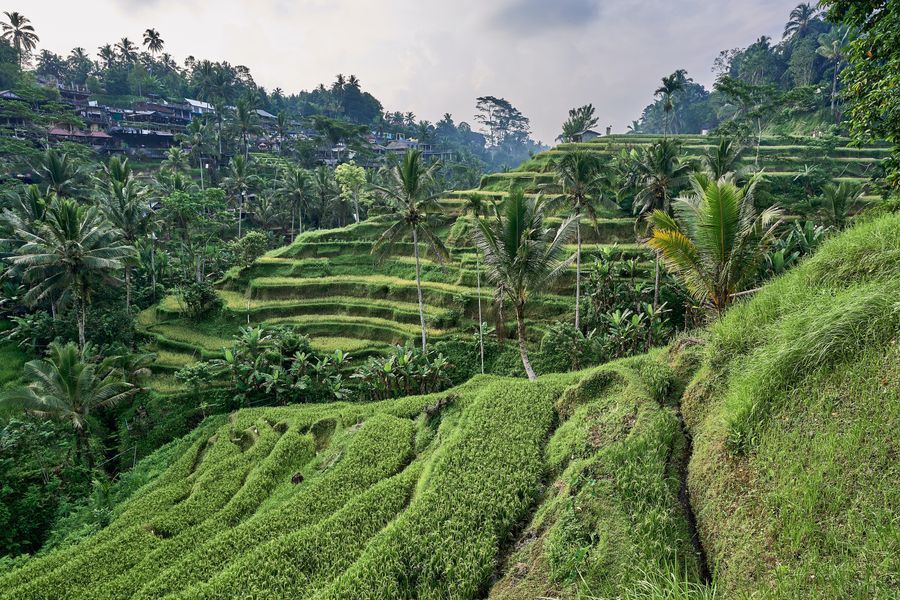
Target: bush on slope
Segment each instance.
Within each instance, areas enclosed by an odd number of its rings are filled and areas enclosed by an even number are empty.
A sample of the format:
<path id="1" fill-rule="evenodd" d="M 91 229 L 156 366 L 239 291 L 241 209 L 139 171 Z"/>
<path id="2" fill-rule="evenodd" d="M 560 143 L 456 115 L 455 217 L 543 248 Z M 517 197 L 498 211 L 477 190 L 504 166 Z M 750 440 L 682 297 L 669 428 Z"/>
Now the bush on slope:
<path id="1" fill-rule="evenodd" d="M 712 330 L 703 366 L 684 397 L 683 409 L 695 441 L 689 481 L 702 536 L 721 590 L 727 595 L 757 593 L 763 596 L 844 597 L 888 597 L 898 584 L 900 540 L 897 535 L 896 508 L 900 503 L 897 426 L 900 416 L 900 217 L 897 213 L 866 222 L 829 241 L 808 262 L 764 288 L 756 297 L 735 307 Z"/>

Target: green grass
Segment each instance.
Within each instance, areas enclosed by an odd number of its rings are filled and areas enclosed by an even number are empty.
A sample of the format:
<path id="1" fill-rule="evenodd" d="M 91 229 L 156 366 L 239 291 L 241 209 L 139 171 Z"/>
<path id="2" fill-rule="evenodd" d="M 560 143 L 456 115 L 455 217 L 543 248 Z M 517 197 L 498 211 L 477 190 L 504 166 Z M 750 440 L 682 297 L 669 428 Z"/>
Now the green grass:
<path id="1" fill-rule="evenodd" d="M 900 272 L 900 214 L 862 221 L 852 230 L 827 242 L 818 254 L 732 309 L 720 323 L 683 337 L 671 347 L 578 373 L 544 376 L 536 382 L 481 375 L 447 392 L 378 402 L 252 408 L 239 411 L 147 459 L 157 467 L 115 493 L 114 518 L 106 528 L 59 537 L 68 541 L 0 576 L 0 598 L 183 598 L 271 597 L 360 598 L 598 598 L 891 597 L 898 573 L 896 423 L 900 421 Z M 689 515 L 695 515 L 713 579 L 704 584 L 701 556 L 695 553 Z M 346 343 L 325 335 L 328 345 Z"/>

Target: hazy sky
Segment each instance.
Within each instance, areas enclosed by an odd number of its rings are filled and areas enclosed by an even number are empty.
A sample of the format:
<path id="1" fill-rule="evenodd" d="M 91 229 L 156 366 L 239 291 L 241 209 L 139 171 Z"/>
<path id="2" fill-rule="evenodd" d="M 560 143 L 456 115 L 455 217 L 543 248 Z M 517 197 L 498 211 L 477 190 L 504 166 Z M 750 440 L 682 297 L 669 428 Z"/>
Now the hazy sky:
<path id="1" fill-rule="evenodd" d="M 146 27 L 157 28 L 178 63 L 189 55 L 249 66 L 256 81 L 270 90 L 279 86 L 287 93 L 315 87 L 320 82 L 330 83 L 337 73 L 352 74 L 390 110 L 414 111 L 419 118 L 436 121 L 446 112 L 471 123 L 475 98 L 482 95 L 504 96 L 531 119 L 535 137 L 551 143 L 570 107 L 593 102 L 602 121 L 619 133 L 641 113 L 661 77 L 681 67 L 706 86 L 713 82 L 710 66 L 721 49 L 747 46 L 763 33 L 778 39 L 789 12 L 800 0 L 456 0 L 75 0 L 17 0 L 5 3 L 3 10 L 18 10 L 30 18 L 41 40 L 40 46 L 63 54 L 80 45 L 94 54 L 97 47 L 126 36 L 138 44 Z"/>

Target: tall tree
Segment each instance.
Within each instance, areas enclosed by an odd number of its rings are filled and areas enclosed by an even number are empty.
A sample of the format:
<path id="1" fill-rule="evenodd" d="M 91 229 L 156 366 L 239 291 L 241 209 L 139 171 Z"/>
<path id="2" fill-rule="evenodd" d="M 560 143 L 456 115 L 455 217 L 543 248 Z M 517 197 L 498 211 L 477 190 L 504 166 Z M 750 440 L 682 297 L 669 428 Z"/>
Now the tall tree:
<path id="1" fill-rule="evenodd" d="M 660 96 L 663 102 L 663 109 L 666 115 L 664 135 L 668 135 L 671 124 L 672 116 L 675 110 L 675 95 L 684 88 L 687 82 L 686 77 L 686 70 L 680 69 L 667 76 L 662 78 L 662 85 L 655 90 L 654 95 Z"/>
<path id="2" fill-rule="evenodd" d="M 148 28 L 143 35 L 143 45 L 148 49 L 151 54 L 156 54 L 162 51 L 164 47 L 164 41 L 161 37 L 158 31 L 152 28 Z"/>
<path id="3" fill-rule="evenodd" d="M 781 210 L 774 206 L 758 214 L 753 204 L 753 190 L 759 178 L 755 178 L 746 186 L 740 189 L 728 177 L 716 181 L 699 173 L 692 178 L 693 192 L 680 198 L 674 204 L 675 217 L 661 210 L 655 210 L 649 217 L 653 233 L 647 243 L 661 255 L 670 271 L 683 282 L 695 301 L 714 309 L 720 316 L 729 305 L 756 280 L 760 262 L 765 252 L 775 240 L 775 232 L 781 222 Z"/>
<path id="4" fill-rule="evenodd" d="M 519 351 L 523 366 L 529 379 L 534 381 L 537 377 L 528 357 L 525 315 L 526 306 L 529 298 L 544 291 L 550 283 L 569 267 L 574 257 L 564 259 L 564 247 L 570 237 L 575 224 L 574 217 L 567 218 L 555 232 L 545 224 L 545 201 L 543 197 L 527 198 L 521 189 L 510 192 L 501 209 L 495 209 L 495 218 L 479 222 L 478 243 L 484 255 L 487 277 L 496 284 L 500 294 L 510 301 L 514 308 L 516 316 Z"/>
<path id="5" fill-rule="evenodd" d="M 289 166 L 281 172 L 280 184 L 277 192 L 289 203 L 291 214 L 291 243 L 295 238 L 295 214 L 299 227 L 299 233 L 303 233 L 303 212 L 309 205 L 314 192 L 314 186 L 307 171 L 298 166 Z"/>
<path id="6" fill-rule="evenodd" d="M 838 92 L 837 88 L 839 75 L 845 58 L 846 46 L 850 29 L 844 26 L 834 26 L 826 33 L 819 35 L 817 53 L 831 63 L 833 68 L 831 98 L 831 111 L 833 116 L 837 119 L 837 112 L 836 108 L 838 96 Z"/>
<path id="7" fill-rule="evenodd" d="M 359 166 L 352 162 L 339 164 L 335 169 L 334 176 L 340 187 L 340 192 L 343 198 L 347 201 L 352 201 L 354 208 L 354 219 L 357 223 L 361 220 L 360 205 L 361 196 L 365 196 L 367 185 L 366 172 L 364 168 Z"/>
<path id="8" fill-rule="evenodd" d="M 583 106 L 575 108 L 569 110 L 568 119 L 563 123 L 561 135 L 557 138 L 564 142 L 571 142 L 574 136 L 597 125 L 599 118 L 595 116 L 595 109 L 591 103 Z"/>
<path id="9" fill-rule="evenodd" d="M 384 253 L 408 234 L 412 236 L 415 263 L 417 295 L 421 329 L 422 351 L 426 350 L 426 330 L 422 290 L 419 243 L 420 238 L 430 247 L 436 260 L 440 263 L 450 255 L 443 243 L 436 234 L 430 216 L 440 210 L 436 188 L 435 173 L 440 164 L 434 162 L 429 166 L 424 165 L 421 150 L 409 150 L 400 163 L 388 169 L 385 175 L 385 184 L 375 188 L 393 208 L 396 220 L 380 237 L 373 246 L 372 253 Z"/>
<path id="10" fill-rule="evenodd" d="M 581 252 L 582 241 L 581 236 L 581 222 L 583 215 L 587 214 L 596 226 L 597 221 L 596 204 L 603 194 L 604 184 L 602 164 L 597 155 L 581 150 L 565 154 L 559 159 L 554 161 L 552 167 L 556 175 L 558 188 L 568 205 L 575 222 L 576 242 L 576 252 L 575 256 L 576 268 L 575 328 L 580 329 Z"/>
<path id="11" fill-rule="evenodd" d="M 671 213 L 671 202 L 677 188 L 685 184 L 692 168 L 690 164 L 682 161 L 680 143 L 674 140 L 665 138 L 648 146 L 641 152 L 634 155 L 635 159 L 632 163 L 637 191 L 634 204 L 634 212 L 639 218 L 645 218 L 654 211 L 659 210 L 667 214 Z M 660 258 L 657 253 L 655 264 L 653 308 L 657 308 L 659 304 L 660 270 L 659 266 Z"/>
<path id="12" fill-rule="evenodd" d="M 122 261 L 133 253 L 133 248 L 122 242 L 120 233 L 112 228 L 97 206 L 81 206 L 72 199 L 58 198 L 48 207 L 45 221 L 37 226 L 34 233 L 19 229 L 14 233 L 24 242 L 10 260 L 13 265 L 24 270 L 25 278 L 32 286 L 23 299 L 30 305 L 49 298 L 73 296 L 76 303 L 80 347 L 84 348 L 86 313 L 94 290 L 101 281 L 107 284 L 119 282 L 117 274 L 123 267 Z"/>
<path id="13" fill-rule="evenodd" d="M 36 34 L 35 31 L 28 18 L 18 12 L 8 12 L 4 11 L 7 21 L 0 23 L 2 30 L 1 38 L 11 43 L 17 54 L 19 68 L 21 69 L 24 61 L 35 48 L 40 39 Z"/>
<path id="14" fill-rule="evenodd" d="M 81 351 L 73 343 L 63 344 L 54 341 L 50 344 L 47 358 L 26 363 L 23 370 L 27 385 L 6 391 L 0 397 L 0 405 L 22 409 L 37 416 L 70 422 L 75 434 L 75 459 L 80 462 L 86 455 L 88 467 L 93 467 L 93 458 L 89 446 L 89 431 L 92 420 L 92 413 L 101 408 L 110 408 L 133 395 L 138 389 L 126 381 L 120 371 L 111 367 L 109 360 L 99 363 L 94 360 L 88 346 Z"/>
<path id="15" fill-rule="evenodd" d="M 243 215 L 248 194 L 257 184 L 259 180 L 253 171 L 252 162 L 240 154 L 231 158 L 226 178 L 223 183 L 238 207 L 237 226 L 238 228 L 237 237 L 241 239 Z"/>
<path id="16" fill-rule="evenodd" d="M 795 37 L 799 38 L 806 34 L 812 24 L 818 17 L 819 13 L 819 9 L 808 3 L 801 3 L 794 8 L 790 14 L 783 33 L 783 38 Z"/>
<path id="17" fill-rule="evenodd" d="M 480 250 L 477 245 L 477 238 L 475 234 L 478 224 L 485 215 L 485 204 L 482 196 L 478 194 L 470 194 L 466 199 L 466 212 L 471 214 L 475 222 L 475 226 L 472 230 L 472 242 L 476 244 L 475 250 L 476 264 L 477 293 L 478 309 L 478 323 L 480 362 L 481 373 L 484 374 L 484 325 L 482 308 L 481 285 L 481 267 L 479 263 L 480 255 Z"/>
<path id="18" fill-rule="evenodd" d="M 134 177 L 127 159 L 113 156 L 105 167 L 105 187 L 102 191 L 102 208 L 109 222 L 121 233 L 122 239 L 129 247 L 136 248 L 139 241 L 149 233 L 153 221 L 146 190 Z M 124 258 L 124 266 L 126 297 L 126 311 L 131 314 L 132 292 L 132 270 L 136 254 Z"/>
<path id="19" fill-rule="evenodd" d="M 137 60 L 137 46 L 126 37 L 123 37 L 120 41 L 115 44 L 115 47 L 118 51 L 120 57 L 124 63 L 131 64 Z"/>

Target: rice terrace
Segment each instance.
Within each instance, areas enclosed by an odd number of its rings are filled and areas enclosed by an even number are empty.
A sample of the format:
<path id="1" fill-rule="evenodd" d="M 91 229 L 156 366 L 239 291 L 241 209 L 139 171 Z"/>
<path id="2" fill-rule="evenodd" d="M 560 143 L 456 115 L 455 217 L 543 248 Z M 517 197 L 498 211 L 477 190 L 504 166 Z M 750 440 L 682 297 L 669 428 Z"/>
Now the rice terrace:
<path id="1" fill-rule="evenodd" d="M 605 599 L 896 598 L 900 589 L 900 92 L 900 2 L 885 0 L 662 2 L 501 0 L 495 3 L 235 2 L 61 3 L 36 0 L 3 10 L 0 23 L 0 599 L 396 598 Z"/>

